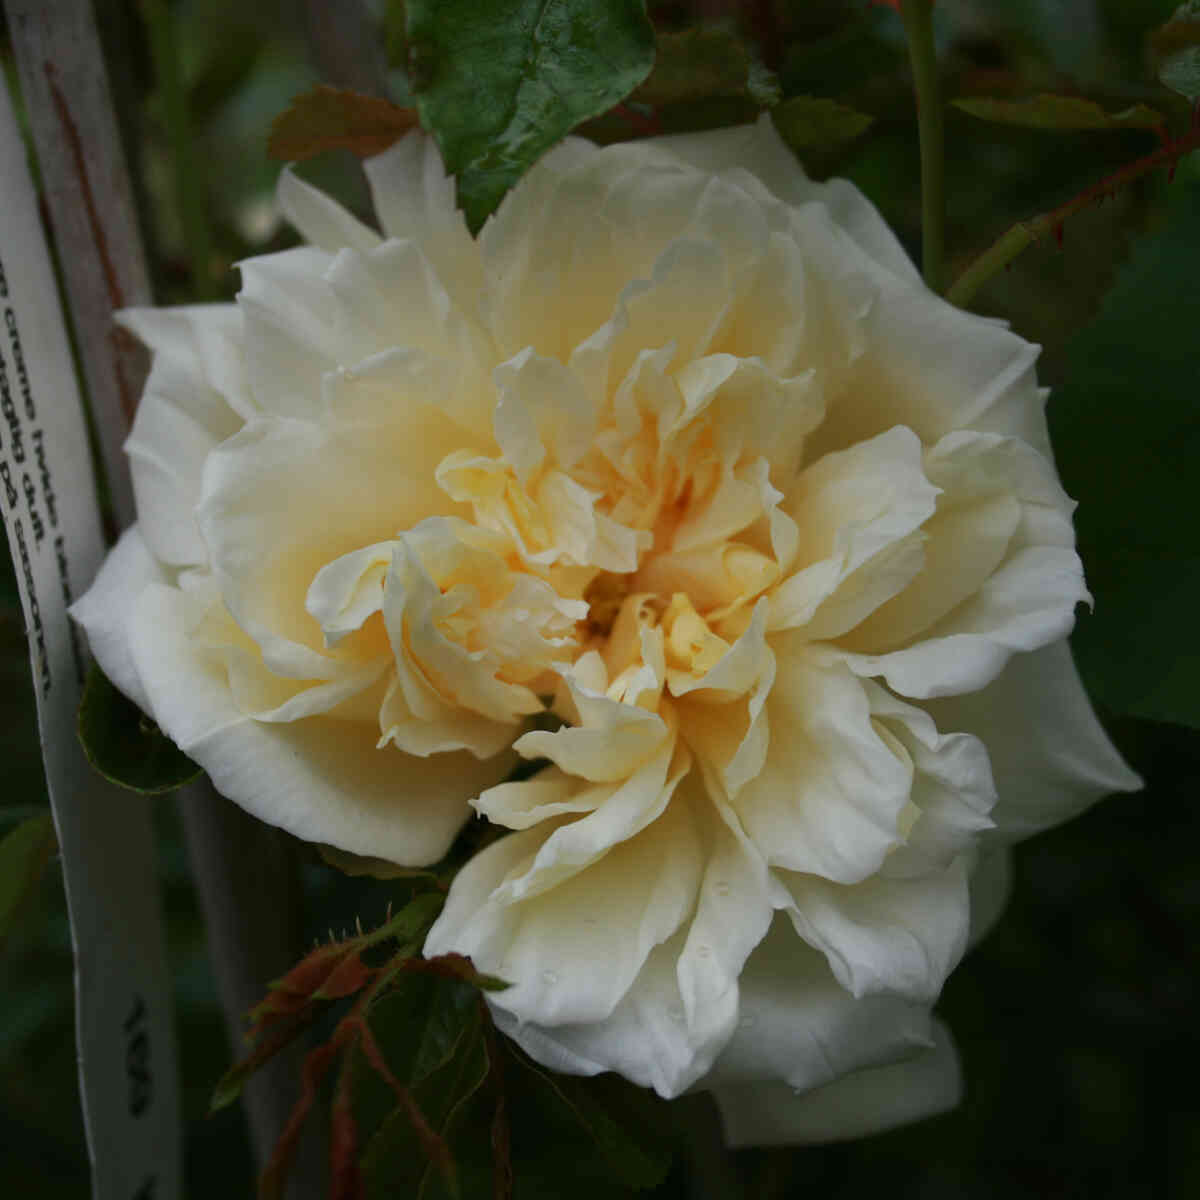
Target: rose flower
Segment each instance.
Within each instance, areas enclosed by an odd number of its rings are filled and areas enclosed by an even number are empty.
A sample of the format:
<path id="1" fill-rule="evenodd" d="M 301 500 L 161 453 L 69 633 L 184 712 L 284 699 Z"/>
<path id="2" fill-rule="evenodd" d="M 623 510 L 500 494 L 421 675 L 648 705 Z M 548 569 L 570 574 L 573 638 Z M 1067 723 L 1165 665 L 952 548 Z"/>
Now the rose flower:
<path id="1" fill-rule="evenodd" d="M 239 805 L 300 837 L 411 866 L 439 859 L 472 809 L 508 830 L 460 871 L 425 949 L 463 952 L 513 985 L 490 997 L 497 1022 L 538 1060 L 569 1073 L 616 1071 L 667 1096 L 712 1087 L 733 1143 L 847 1136 L 938 1110 L 957 1098 L 955 1052 L 930 1011 L 949 970 L 1004 903 L 1006 845 L 1072 815 L 1106 792 L 1138 786 L 1096 722 L 1064 644 L 1085 589 L 1065 496 L 1052 463 L 1031 344 L 930 294 L 873 207 L 847 182 L 811 183 L 765 119 L 755 126 L 600 148 L 573 138 L 544 156 L 473 241 L 431 142 L 415 133 L 366 165 L 384 238 L 287 172 L 279 202 L 310 245 L 244 262 L 237 305 L 126 312 L 121 319 L 155 354 L 128 448 L 140 513 L 75 611 L 103 668 Z M 505 782 L 519 756 L 545 764 L 520 782 Z"/>

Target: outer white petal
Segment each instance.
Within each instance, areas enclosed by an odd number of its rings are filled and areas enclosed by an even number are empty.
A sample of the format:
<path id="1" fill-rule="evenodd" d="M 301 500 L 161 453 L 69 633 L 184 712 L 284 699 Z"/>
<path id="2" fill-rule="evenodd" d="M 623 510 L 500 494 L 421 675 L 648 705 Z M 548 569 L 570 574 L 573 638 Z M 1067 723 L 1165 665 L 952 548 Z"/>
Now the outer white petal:
<path id="1" fill-rule="evenodd" d="M 836 981 L 822 955 L 801 942 L 787 917 L 781 913 L 746 963 L 739 980 L 739 1017 L 736 1030 L 701 1086 L 718 1090 L 735 1085 L 785 1083 L 796 1092 L 820 1087 L 854 1071 L 898 1061 L 932 1045 L 930 1012 L 926 1005 L 897 996 L 883 994 L 855 998 Z"/>
<path id="2" fill-rule="evenodd" d="M 979 738 L 963 732 L 941 733 L 925 711 L 902 701 L 875 683 L 865 683 L 874 720 L 895 737 L 912 761 L 914 770 L 909 812 L 911 820 L 903 845 L 895 847 L 882 864 L 881 873 L 891 878 L 913 878 L 948 867 L 956 857 L 973 851 L 982 832 L 994 828 L 990 813 L 996 802 L 996 791 L 986 746 Z"/>
<path id="3" fill-rule="evenodd" d="M 787 1085 L 760 1085 L 714 1089 L 728 1144 L 733 1148 L 756 1145 L 787 1145 L 812 1144 L 863 1137 L 944 1112 L 958 1105 L 962 1092 L 961 1068 L 949 1033 L 940 1022 L 933 1022 L 934 1047 L 895 1064 L 861 1070 L 799 1096 Z"/>
<path id="4" fill-rule="evenodd" d="M 276 191 L 277 202 L 285 218 L 309 243 L 333 254 L 347 246 L 365 253 L 379 244 L 380 237 L 329 196 L 299 178 L 289 166 L 284 168 L 278 179 Z"/>
<path id="5" fill-rule="evenodd" d="M 422 131 L 413 131 L 386 151 L 364 163 L 376 213 L 387 236 L 413 240 L 429 258 L 448 292 L 466 312 L 476 312 L 482 283 L 481 257 L 478 245 L 470 235 L 455 201 L 455 181 L 447 175 L 433 138 Z"/>
<path id="6" fill-rule="evenodd" d="M 165 732 L 208 772 L 218 790 L 256 816 L 306 840 L 327 843 L 357 854 L 378 857 L 405 865 L 426 865 L 442 856 L 469 813 L 468 798 L 501 777 L 512 763 L 506 755 L 482 764 L 465 752 L 418 759 L 376 748 L 376 726 L 322 717 L 268 725 L 254 720 L 236 706 L 221 665 L 200 651 L 189 635 L 200 616 L 194 596 L 157 583 L 143 590 L 131 619 L 131 651 L 153 715 Z"/>
<path id="7" fill-rule="evenodd" d="M 1057 545 L 1021 549 L 993 573 L 971 598 L 926 631 L 909 647 L 881 654 L 847 654 L 845 659 L 857 674 L 883 677 L 899 694 L 920 699 L 951 696 L 977 691 L 993 681 L 1011 659 L 1066 638 L 1073 626 L 1075 605 L 1088 599 L 1080 561 L 1075 550 Z"/>
<path id="8" fill-rule="evenodd" d="M 619 851 L 627 856 L 638 841 L 650 847 L 657 832 L 669 833 L 653 850 L 660 865 L 650 871 L 651 876 L 686 881 L 686 906 L 678 932 L 649 952 L 632 980 L 624 970 L 624 954 L 610 953 L 611 973 L 620 983 L 620 1001 L 600 1020 L 540 1021 L 530 1016 L 529 1005 L 509 1001 L 510 990 L 491 997 L 498 1024 L 538 1060 L 556 1070 L 583 1075 L 612 1069 L 668 1098 L 679 1094 L 704 1076 L 733 1033 L 737 1019 L 740 975 L 746 959 L 770 923 L 773 903 L 765 864 L 736 828 L 716 813 L 694 777 L 657 822 L 577 878 L 594 873 Z M 629 902 L 622 892 L 640 896 L 647 885 L 632 870 L 608 882 L 614 889 L 603 905 L 605 915 Z M 578 941 L 577 924 L 569 917 L 559 917 Z M 558 947 L 559 934 L 553 930 L 541 940 Z M 582 942 L 591 948 L 596 936 L 585 929 Z M 554 988 L 562 987 L 563 972 L 554 969 Z M 612 995 L 611 982 L 606 979 L 604 995 Z M 519 865 L 510 868 L 510 877 L 524 868 Z M 628 942 L 630 930 L 616 931 Z M 458 947 L 458 940 L 438 944 Z"/>
<path id="9" fill-rule="evenodd" d="M 941 729 L 973 732 L 987 744 L 999 798 L 991 814 L 1003 839 L 1019 839 L 1063 822 L 1111 792 L 1137 790 L 1143 783 L 1125 764 L 1097 720 L 1075 668 L 1067 643 L 1062 641 L 1032 653 L 1015 655 L 995 681 L 978 692 L 924 703 Z"/>
<path id="10" fill-rule="evenodd" d="M 813 453 L 842 448 L 898 424 L 910 426 L 928 446 L 955 429 L 974 428 L 1015 431 L 1037 424 L 1041 398 L 1026 385 L 1039 349 L 998 325 L 955 308 L 925 289 L 879 269 L 874 260 L 844 245 L 839 248 L 840 271 L 860 270 L 876 290 L 876 297 L 863 316 L 859 330 L 861 352 L 840 381 L 837 394 L 830 397 L 829 416 L 814 438 Z M 807 244 L 814 259 L 829 256 L 829 240 L 816 230 Z"/>
<path id="11" fill-rule="evenodd" d="M 674 1098 L 690 1088 L 708 1070 L 720 1046 L 698 1047 L 686 1021 L 675 968 L 684 935 L 680 933 L 651 952 L 637 978 L 605 1022 L 572 1024 L 545 1027 L 522 1022 L 493 1003 L 493 1014 L 498 1027 L 538 1061 L 555 1071 L 588 1076 L 611 1070 L 665 1098 Z"/>
<path id="12" fill-rule="evenodd" d="M 545 858 L 553 840 L 569 831 L 572 823 L 516 833 L 472 860 L 455 879 L 447 905 L 427 937 L 426 954 L 455 950 L 469 955 L 477 966 L 511 981 L 511 987 L 490 997 L 495 1007 L 513 1014 L 519 1022 L 546 1026 L 603 1022 L 620 1003 L 653 948 L 672 936 L 692 910 L 702 867 L 700 842 L 683 807 L 668 804 L 658 818 L 638 835 L 613 846 L 585 868 L 529 898 L 514 893 L 512 883 L 526 875 L 531 853 L 535 864 Z M 459 889 L 481 901 L 470 907 L 456 902 Z"/>
<path id="13" fill-rule="evenodd" d="M 234 305 L 208 305 L 166 310 L 132 309 L 119 314 L 118 321 L 142 340 L 155 356 L 125 449 L 129 459 L 143 536 L 161 560 L 174 565 L 197 565 L 206 562 L 206 553 L 195 519 L 204 461 L 210 451 L 242 427 L 244 419 L 254 412 L 237 338 L 241 321 Z"/>
<path id="14" fill-rule="evenodd" d="M 837 885 L 810 875 L 776 872 L 793 899 L 788 911 L 801 937 L 824 953 L 839 983 L 855 997 L 876 993 L 895 994 L 931 1004 L 966 947 L 969 921 L 967 865 L 962 857 L 948 867 L 921 877 L 898 879 L 877 876 L 854 885 Z"/>
<path id="15" fill-rule="evenodd" d="M 908 283 L 920 284 L 920 275 L 878 212 L 860 191 L 846 180 L 835 179 L 823 184 L 808 179 L 792 152 L 783 142 L 768 115 L 764 114 L 755 125 L 654 139 L 655 148 L 668 151 L 701 170 L 723 172 L 738 170 L 750 173 L 776 198 L 794 206 L 816 200 L 827 206 L 832 217 L 874 260 Z"/>
<path id="16" fill-rule="evenodd" d="M 70 614 L 86 631 L 90 648 L 101 668 L 118 689 L 143 710 L 150 711 L 150 704 L 135 665 L 130 646 L 130 626 L 139 596 L 149 585 L 166 583 L 166 573 L 147 547 L 139 528 L 136 524 L 126 531 L 104 561 L 91 587 L 70 609 Z"/>

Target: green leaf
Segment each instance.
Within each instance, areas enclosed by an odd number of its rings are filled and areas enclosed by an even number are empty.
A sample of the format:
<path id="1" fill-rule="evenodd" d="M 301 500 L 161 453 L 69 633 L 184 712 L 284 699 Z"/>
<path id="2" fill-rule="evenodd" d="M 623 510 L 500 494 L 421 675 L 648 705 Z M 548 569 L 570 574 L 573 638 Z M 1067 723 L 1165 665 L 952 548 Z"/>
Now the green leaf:
<path id="1" fill-rule="evenodd" d="M 1200 349 L 1196 336 L 1196 281 L 1200 276 L 1200 183 L 1182 176 L 1173 185 L 1168 226 L 1140 243 L 1096 318 L 1071 345 L 1065 384 L 1052 395 L 1048 410 L 1056 455 L 1066 490 L 1080 502 L 1075 518 L 1080 551 L 1095 600 L 1094 614 L 1081 613 L 1073 642 L 1080 668 L 1092 695 L 1114 712 L 1200 727 L 1200 704 L 1188 636 L 1200 607 L 1200 523 L 1195 520 L 1194 482 L 1200 457 L 1200 423 L 1196 418 Z"/>
<path id="2" fill-rule="evenodd" d="M 646 1109 L 655 1102 L 647 1095 L 616 1077 L 588 1079 L 552 1074 L 513 1047 L 508 1061 L 519 1065 L 533 1085 L 537 1101 L 550 1111 L 543 1113 L 539 1124 L 566 1121 L 580 1131 L 601 1157 L 604 1169 L 614 1182 L 635 1191 L 650 1189 L 661 1183 L 670 1168 L 672 1155 L 661 1125 Z M 514 1164 L 519 1182 L 521 1178 L 521 1159 L 515 1155 Z"/>
<path id="3" fill-rule="evenodd" d="M 6 939 L 15 922 L 24 901 L 39 881 L 46 865 L 57 844 L 52 817 L 48 811 L 44 811 L 24 821 L 0 840 L 0 945 Z"/>
<path id="4" fill-rule="evenodd" d="M 118 690 L 94 663 L 86 681 L 78 716 L 78 734 L 87 758 L 93 767 L 112 782 L 145 794 L 159 794 L 171 791 L 198 777 L 202 770 L 161 732 L 156 724 Z"/>
<path id="5" fill-rule="evenodd" d="M 367 1019 L 396 1077 L 408 1086 L 420 1083 L 450 1060 L 476 1014 L 478 994 L 475 989 L 460 981 L 424 974 L 398 976 L 395 987 L 371 1006 Z"/>
<path id="6" fill-rule="evenodd" d="M 1170 20 L 1153 32 L 1148 39 L 1148 47 L 1158 78 L 1165 86 L 1195 102 L 1200 96 L 1200 1 L 1189 0 L 1177 9 Z"/>
<path id="7" fill-rule="evenodd" d="M 412 1088 L 412 1095 L 431 1129 L 451 1143 L 455 1161 L 454 1181 L 449 1181 L 427 1160 L 404 1106 L 398 1105 L 369 1140 L 361 1164 L 367 1196 L 383 1199 L 397 1196 L 430 1197 L 481 1194 L 480 1185 L 490 1185 L 491 1172 L 486 1140 L 472 1120 L 474 1103 L 491 1067 L 477 1002 L 472 1004 L 449 1056 Z M 470 1121 L 470 1136 L 455 1137 Z"/>
<path id="8" fill-rule="evenodd" d="M 829 99 L 809 96 L 798 96 L 789 99 L 772 109 L 771 116 L 778 132 L 793 150 L 820 149 L 840 144 L 861 135 L 873 122 L 874 118 Z"/>
<path id="9" fill-rule="evenodd" d="M 1033 97 L 1017 100 L 982 97 L 956 99 L 952 103 L 956 108 L 985 121 L 1050 131 L 1117 130 L 1134 128 L 1157 129 L 1165 127 L 1163 115 L 1141 103 L 1116 113 L 1108 113 L 1097 103 L 1078 97 L 1042 93 Z"/>
<path id="10" fill-rule="evenodd" d="M 474 233 L 529 166 L 576 125 L 624 100 L 648 75 L 654 62 L 654 36 L 640 0 L 476 0 L 408 0 L 409 73 L 423 126 L 435 135 L 447 167 L 458 179 L 458 201 Z"/>
<path id="11" fill-rule="evenodd" d="M 346 149 L 363 158 L 384 151 L 417 125 L 417 115 L 412 109 L 402 108 L 384 99 L 322 85 L 293 99 L 289 107 L 273 120 L 268 145 L 268 153 L 274 158 L 286 161 L 301 161 L 333 149 Z"/>

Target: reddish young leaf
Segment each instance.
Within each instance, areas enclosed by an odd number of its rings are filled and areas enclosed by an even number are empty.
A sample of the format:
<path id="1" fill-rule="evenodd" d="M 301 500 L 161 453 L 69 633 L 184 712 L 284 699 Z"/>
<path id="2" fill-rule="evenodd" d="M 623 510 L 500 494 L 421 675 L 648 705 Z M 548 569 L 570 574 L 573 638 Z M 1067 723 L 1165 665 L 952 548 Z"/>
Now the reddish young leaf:
<path id="1" fill-rule="evenodd" d="M 427 958 L 409 958 L 402 963 L 402 968 L 407 971 L 432 975 L 459 980 L 484 991 L 496 991 L 503 990 L 510 986 L 508 982 L 495 976 L 480 972 L 475 968 L 469 957 L 454 952 Z"/>
<path id="2" fill-rule="evenodd" d="M 358 991 L 375 976 L 376 970 L 365 965 L 356 951 L 347 955 L 333 970 L 313 995 L 313 999 L 334 999 L 348 996 Z"/>
<path id="3" fill-rule="evenodd" d="M 272 981 L 269 985 L 270 990 L 306 997 L 312 996 L 332 974 L 349 952 L 357 948 L 360 938 L 349 942 L 335 942 L 319 946 L 294 965 L 283 977 Z"/>
<path id="4" fill-rule="evenodd" d="M 362 158 L 381 153 L 419 123 L 415 109 L 400 107 L 384 99 L 322 85 L 295 98 L 290 106 L 273 120 L 267 151 L 272 157 L 288 161 L 303 160 L 332 149 L 347 149 Z"/>

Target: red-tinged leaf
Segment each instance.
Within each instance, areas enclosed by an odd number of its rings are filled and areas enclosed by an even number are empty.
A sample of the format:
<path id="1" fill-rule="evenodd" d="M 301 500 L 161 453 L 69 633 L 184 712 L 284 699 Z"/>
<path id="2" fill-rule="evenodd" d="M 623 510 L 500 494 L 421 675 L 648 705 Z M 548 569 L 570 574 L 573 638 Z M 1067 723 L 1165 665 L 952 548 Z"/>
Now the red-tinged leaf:
<path id="1" fill-rule="evenodd" d="M 357 952 L 351 952 L 339 963 L 313 995 L 314 999 L 336 999 L 351 995 L 359 990 L 375 976 L 376 970 L 364 964 Z"/>
<path id="2" fill-rule="evenodd" d="M 271 990 L 290 994 L 295 996 L 310 997 L 325 983 L 349 953 L 355 951 L 363 939 L 354 939 L 349 942 L 336 942 L 319 946 L 294 965 L 285 975 L 269 984 Z"/>
<path id="3" fill-rule="evenodd" d="M 496 991 L 503 990 L 511 986 L 509 982 L 492 975 L 480 972 L 475 968 L 469 957 L 456 953 L 449 953 L 429 958 L 409 958 L 402 964 L 404 970 L 458 980 L 484 991 Z"/>
<path id="4" fill-rule="evenodd" d="M 293 1015 L 308 1007 L 311 1002 L 310 996 L 280 991 L 271 991 L 247 1016 L 252 1028 L 249 1036 L 254 1037 L 261 1026 L 272 1022 L 280 1018 Z"/>
<path id="5" fill-rule="evenodd" d="M 290 106 L 273 121 L 267 151 L 272 157 L 288 161 L 304 160 L 329 150 L 346 149 L 361 157 L 368 157 L 382 152 L 419 124 L 415 109 L 400 107 L 384 99 L 322 85 L 293 99 Z"/>
<path id="6" fill-rule="evenodd" d="M 262 1066 L 294 1041 L 311 1026 L 317 1015 L 315 1011 L 302 1016 L 290 1025 L 273 1033 L 258 1044 L 248 1055 L 231 1066 L 215 1087 L 209 1110 L 210 1114 L 225 1108 L 238 1098 L 246 1081 Z"/>

